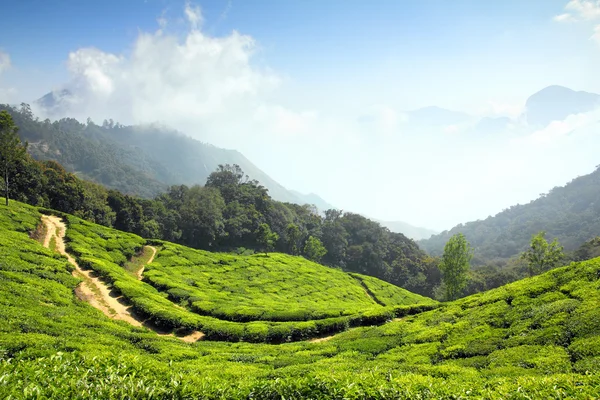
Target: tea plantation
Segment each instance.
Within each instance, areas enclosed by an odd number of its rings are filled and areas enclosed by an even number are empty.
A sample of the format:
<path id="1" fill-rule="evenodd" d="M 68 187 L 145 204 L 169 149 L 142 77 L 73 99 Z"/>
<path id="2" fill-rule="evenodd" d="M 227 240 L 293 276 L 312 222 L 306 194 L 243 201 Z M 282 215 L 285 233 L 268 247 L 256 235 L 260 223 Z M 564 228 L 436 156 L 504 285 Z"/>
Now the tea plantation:
<path id="1" fill-rule="evenodd" d="M 64 398 L 283 399 L 316 398 L 320 399 L 559 398 L 599 398 L 600 390 L 600 258 L 575 264 L 440 306 L 367 277 L 346 275 L 332 269 L 330 279 L 320 280 L 319 266 L 276 254 L 246 257 L 197 252 L 167 243 L 153 243 L 160 251 L 144 273 L 145 282 L 121 266 L 145 244 L 142 239 L 68 217 L 68 249 L 84 265 L 94 269 L 114 285 L 138 312 L 155 323 L 182 329 L 203 329 L 208 338 L 191 344 L 110 318 L 73 295 L 79 280 L 71 275 L 73 267 L 63 258 L 29 237 L 42 217 L 37 209 L 14 202 L 0 212 L 0 398 Z M 276 333 L 296 334 L 308 323 L 317 330 L 333 318 L 355 326 L 324 341 L 296 341 L 278 344 L 252 343 L 248 341 L 289 341 Z M 228 296 L 214 297 L 199 292 L 206 283 L 208 293 L 229 292 Z M 302 287 L 302 279 L 310 279 L 310 284 L 334 294 Z M 275 263 L 289 276 L 287 280 L 276 277 Z M 388 313 L 385 321 L 374 317 L 372 327 L 369 316 Z M 342 316 L 332 317 L 326 302 Z M 261 283 L 275 288 L 261 290 Z M 261 303 L 271 310 L 259 311 Z M 220 335 L 231 341 L 217 341 Z"/>

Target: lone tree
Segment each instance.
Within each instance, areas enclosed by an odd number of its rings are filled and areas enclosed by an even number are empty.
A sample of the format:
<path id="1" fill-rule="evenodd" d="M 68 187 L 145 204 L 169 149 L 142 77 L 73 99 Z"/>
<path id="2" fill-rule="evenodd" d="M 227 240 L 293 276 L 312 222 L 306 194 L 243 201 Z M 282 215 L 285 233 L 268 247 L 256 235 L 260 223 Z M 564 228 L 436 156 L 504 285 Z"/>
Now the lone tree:
<path id="1" fill-rule="evenodd" d="M 542 231 L 537 234 L 532 236 L 530 247 L 527 251 L 522 254 L 521 258 L 527 261 L 528 265 L 528 269 L 529 277 L 557 266 L 564 256 L 563 248 L 555 238 L 550 244 L 545 238 L 546 231 Z"/>
<path id="2" fill-rule="evenodd" d="M 262 222 L 259 226 L 256 232 L 257 238 L 258 243 L 261 245 L 263 250 L 265 254 L 274 249 L 276 243 L 279 238 L 279 234 L 272 232 L 268 224 Z"/>
<path id="3" fill-rule="evenodd" d="M 313 260 L 311 261 L 319 262 L 321 259 L 327 252 L 321 241 L 318 238 L 311 236 L 307 240 L 304 248 L 304 252 L 308 259 Z"/>
<path id="4" fill-rule="evenodd" d="M 4 186 L 6 206 L 9 204 L 9 176 L 13 171 L 18 161 L 24 158 L 26 154 L 27 143 L 23 144 L 17 134 L 18 129 L 14 123 L 11 115 L 6 111 L 0 111 L 0 171 L 4 179 Z"/>
<path id="5" fill-rule="evenodd" d="M 450 238 L 446 244 L 439 268 L 442 273 L 442 279 L 445 285 L 445 295 L 447 300 L 455 300 L 461 295 L 467 283 L 467 273 L 470 267 L 470 262 L 473 255 L 473 251 L 470 245 L 462 233 L 458 233 Z"/>

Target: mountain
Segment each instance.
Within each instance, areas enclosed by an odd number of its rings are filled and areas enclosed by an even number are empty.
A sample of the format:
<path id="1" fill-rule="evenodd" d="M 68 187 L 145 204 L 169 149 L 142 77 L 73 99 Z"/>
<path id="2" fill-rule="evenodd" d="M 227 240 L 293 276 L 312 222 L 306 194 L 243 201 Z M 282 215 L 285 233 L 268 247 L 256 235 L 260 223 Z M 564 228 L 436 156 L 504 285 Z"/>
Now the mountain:
<path id="1" fill-rule="evenodd" d="M 303 204 L 316 200 L 318 196 L 312 195 L 305 199 L 300 198 L 267 175 L 238 151 L 225 149 L 201 142 L 169 128 L 156 125 L 125 126 L 117 123 L 107 122 L 101 126 L 91 123 L 85 124 L 71 118 L 66 118 L 53 122 L 37 120 L 30 109 L 18 109 L 0 105 L 0 109 L 9 111 L 20 128 L 19 133 L 22 139 L 30 142 L 29 151 L 35 159 L 56 161 L 81 176 L 125 193 L 150 198 L 163 191 L 170 185 L 181 184 L 192 185 L 205 183 L 208 176 L 220 164 L 238 164 L 250 178 L 257 180 L 269 190 L 269 194 L 278 201 Z M 50 93 L 39 100 L 40 104 L 56 105 L 56 93 Z M 62 96 L 70 96 L 65 91 Z"/>
<path id="2" fill-rule="evenodd" d="M 330 209 L 338 209 L 326 201 L 318 195 L 314 193 L 304 194 L 294 190 L 289 191 L 297 198 L 300 203 L 298 204 L 307 204 L 316 206 L 319 211 L 323 212 Z"/>
<path id="3" fill-rule="evenodd" d="M 440 232 L 438 232 L 427 228 L 417 227 L 402 221 L 386 221 L 374 220 L 382 225 L 382 226 L 387 227 L 390 231 L 404 234 L 406 236 L 414 240 L 426 239 Z"/>
<path id="4" fill-rule="evenodd" d="M 600 106 L 600 95 L 582 91 L 576 91 L 562 86 L 554 85 L 545 88 L 530 96 L 526 102 L 526 109 L 525 113 L 528 124 L 534 126 L 547 126 L 550 122 L 563 120 L 568 116 L 574 114 L 588 112 Z"/>
<path id="5" fill-rule="evenodd" d="M 429 239 L 419 241 L 419 246 L 434 256 L 442 254 L 445 243 L 452 235 L 462 232 L 474 248 L 476 257 L 480 260 L 507 259 L 516 255 L 527 249 L 532 235 L 542 230 L 546 231 L 549 239 L 557 238 L 567 251 L 575 250 L 585 242 L 597 236 L 600 231 L 600 167 L 590 174 L 576 178 L 563 187 L 556 187 L 548 193 L 527 204 L 514 206 L 484 220 L 480 220 L 458 225 L 450 230 L 433 236 Z"/>

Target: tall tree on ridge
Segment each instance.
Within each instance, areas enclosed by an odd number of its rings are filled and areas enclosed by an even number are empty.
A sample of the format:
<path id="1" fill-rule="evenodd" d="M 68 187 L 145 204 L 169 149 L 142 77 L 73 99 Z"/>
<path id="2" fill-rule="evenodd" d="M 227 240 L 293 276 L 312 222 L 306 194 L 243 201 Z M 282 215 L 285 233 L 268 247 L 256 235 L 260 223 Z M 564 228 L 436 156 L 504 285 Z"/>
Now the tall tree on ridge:
<path id="1" fill-rule="evenodd" d="M 0 171 L 4 179 L 5 199 L 7 207 L 9 204 L 9 177 L 17 162 L 26 156 L 27 143 L 23 144 L 17 134 L 18 129 L 14 123 L 11 115 L 6 111 L 0 111 Z"/>

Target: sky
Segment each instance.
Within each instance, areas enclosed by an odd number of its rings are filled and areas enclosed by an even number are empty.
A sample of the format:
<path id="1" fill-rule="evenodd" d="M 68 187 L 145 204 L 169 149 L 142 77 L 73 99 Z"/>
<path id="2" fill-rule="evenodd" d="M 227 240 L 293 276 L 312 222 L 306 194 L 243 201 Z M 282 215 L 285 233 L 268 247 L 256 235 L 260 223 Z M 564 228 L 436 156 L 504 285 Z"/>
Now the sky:
<path id="1" fill-rule="evenodd" d="M 206 143 L 239 150 L 274 179 L 290 189 L 318 194 L 334 206 L 382 220 L 398 220 L 438 230 L 448 229 L 457 224 L 486 217 L 518 203 L 524 203 L 595 168 L 600 163 L 592 150 L 598 144 L 598 112 L 574 115 L 543 127 L 529 127 L 519 118 L 530 95 L 552 84 L 600 94 L 600 0 L 510 0 L 499 2 L 455 0 L 391 1 L 215 1 L 130 0 L 126 1 L 21 0 L 4 7 L 0 35 L 0 102 L 31 102 L 50 91 L 67 88 L 76 94 L 70 107 L 71 116 L 99 121 L 109 117 L 124 123 L 162 122 Z M 410 110 L 433 106 L 470 114 L 469 121 L 461 125 L 448 124 L 425 128 L 412 125 Z M 473 134 L 472 126 L 480 117 L 512 117 L 507 131 Z"/>

